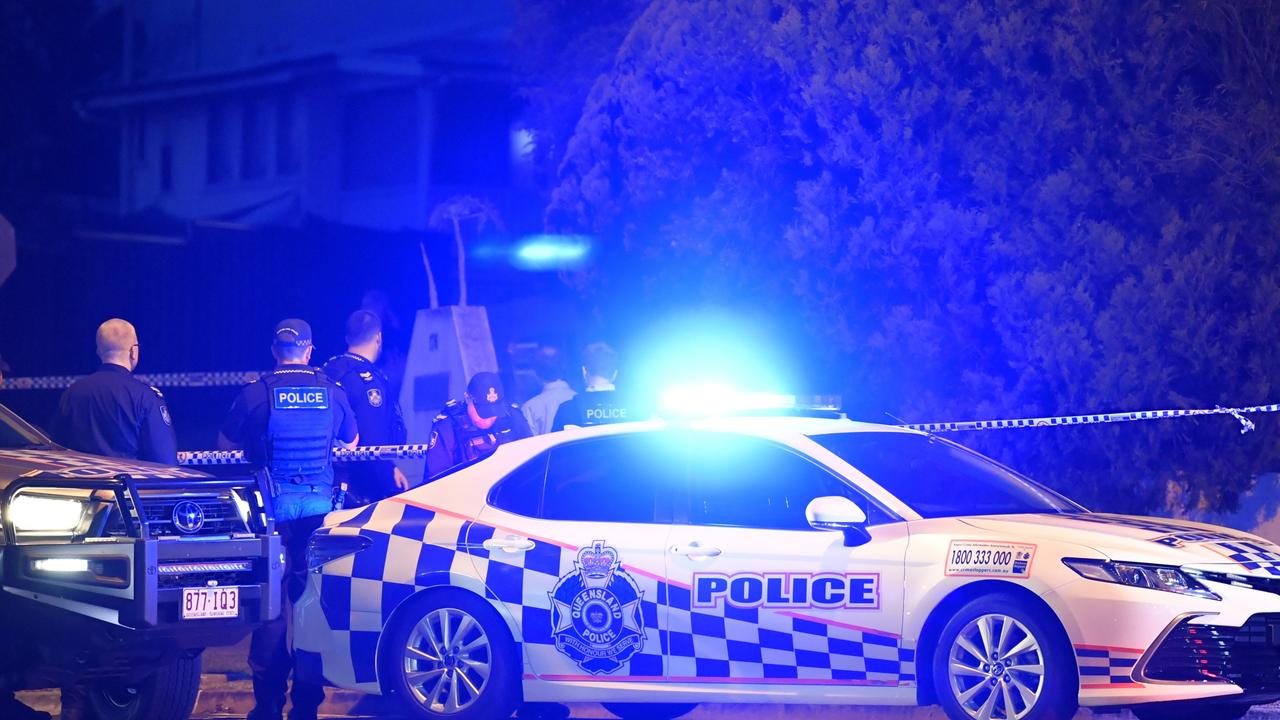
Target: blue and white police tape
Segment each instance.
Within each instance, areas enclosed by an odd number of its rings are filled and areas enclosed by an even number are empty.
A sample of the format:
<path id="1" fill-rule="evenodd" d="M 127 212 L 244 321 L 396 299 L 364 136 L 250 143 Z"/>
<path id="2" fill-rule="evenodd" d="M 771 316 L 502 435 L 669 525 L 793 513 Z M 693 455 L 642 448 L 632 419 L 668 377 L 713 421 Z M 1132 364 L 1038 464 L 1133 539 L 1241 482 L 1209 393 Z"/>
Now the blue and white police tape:
<path id="1" fill-rule="evenodd" d="M 430 446 L 426 444 L 365 446 L 352 449 L 334 449 L 331 458 L 336 462 L 352 462 L 401 459 L 418 459 L 425 458 Z M 188 466 L 234 465 L 248 463 L 243 450 L 203 450 L 178 452 L 179 464 Z"/>
<path id="2" fill-rule="evenodd" d="M 906 423 L 898 426 L 931 433 L 979 430 L 1056 427 L 1219 415 L 1229 415 L 1241 422 L 1241 434 L 1255 430 L 1255 424 L 1246 416 L 1255 413 L 1280 413 L 1280 403 L 1236 408 L 1188 409 L 1163 410 L 1015 419 L 932 423 Z M 352 450 L 334 449 L 332 457 L 335 462 L 353 462 L 377 460 L 420 459 L 425 457 L 430 446 L 426 444 L 361 446 Z M 247 463 L 243 450 L 230 451 L 195 451 L 178 453 L 180 464 L 186 466 L 230 465 Z"/>
<path id="3" fill-rule="evenodd" d="M 139 374 L 134 376 L 143 382 L 156 387 L 238 387 L 257 380 L 261 377 L 262 373 L 258 371 L 217 371 L 215 372 L 190 372 Z M 65 389 L 84 376 L 76 375 L 62 375 L 58 376 L 20 377 L 5 378 L 0 384 L 0 389 L 9 390 L 42 390 Z"/>
<path id="4" fill-rule="evenodd" d="M 1202 416 L 1231 415 L 1241 423 L 1241 434 L 1255 430 L 1255 425 L 1246 415 L 1257 413 L 1271 413 L 1280 412 L 1280 403 L 1236 408 L 1218 407 L 1210 409 L 1182 409 L 1139 411 L 1083 415 L 954 422 L 924 423 L 903 423 L 902 427 L 933 433 L 974 430 L 1006 429 L 1052 427 L 1137 421 Z"/>

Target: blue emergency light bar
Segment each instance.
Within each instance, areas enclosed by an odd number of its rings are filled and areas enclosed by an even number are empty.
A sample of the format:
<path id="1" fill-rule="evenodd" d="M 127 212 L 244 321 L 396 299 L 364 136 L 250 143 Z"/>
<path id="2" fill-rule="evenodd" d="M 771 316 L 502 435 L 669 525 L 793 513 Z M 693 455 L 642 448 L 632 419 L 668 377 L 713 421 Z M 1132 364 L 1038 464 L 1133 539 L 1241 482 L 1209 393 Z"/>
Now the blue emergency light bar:
<path id="1" fill-rule="evenodd" d="M 801 414 L 805 411 L 817 411 L 827 413 L 838 413 L 841 408 L 841 398 L 836 395 L 822 395 L 801 397 L 791 394 L 743 391 L 724 384 L 705 383 L 671 386 L 662 392 L 659 399 L 659 415 L 671 417 L 705 417 L 731 415 L 772 414 Z"/>

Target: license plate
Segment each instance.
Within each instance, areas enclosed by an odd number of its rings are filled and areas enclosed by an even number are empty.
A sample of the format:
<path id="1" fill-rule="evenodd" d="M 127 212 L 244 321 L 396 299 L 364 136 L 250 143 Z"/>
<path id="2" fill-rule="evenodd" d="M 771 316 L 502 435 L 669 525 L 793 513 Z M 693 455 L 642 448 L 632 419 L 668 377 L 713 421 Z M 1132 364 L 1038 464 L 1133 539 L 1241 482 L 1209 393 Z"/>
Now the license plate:
<path id="1" fill-rule="evenodd" d="M 239 613 L 239 587 L 216 588 L 183 588 L 181 619 L 237 618 Z"/>

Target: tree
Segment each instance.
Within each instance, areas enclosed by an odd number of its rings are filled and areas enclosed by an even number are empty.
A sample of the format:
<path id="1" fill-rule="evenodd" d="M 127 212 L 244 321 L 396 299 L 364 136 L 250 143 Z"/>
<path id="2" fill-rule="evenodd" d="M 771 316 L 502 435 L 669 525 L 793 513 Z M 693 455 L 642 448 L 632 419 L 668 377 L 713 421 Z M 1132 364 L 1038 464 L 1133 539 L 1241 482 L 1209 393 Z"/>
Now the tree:
<path id="1" fill-rule="evenodd" d="M 1268 401 L 1280 387 L 1280 126 L 1280 7 L 1253 0 L 1125 3 L 975 2 L 968 0 L 823 0 L 783 3 L 766 0 L 654 0 L 632 25 L 608 73 L 595 82 L 568 146 L 546 217 L 551 230 L 594 233 L 606 245 L 601 265 L 584 283 L 604 303 L 620 295 L 634 305 L 751 299 L 804 319 L 815 354 L 861 411 L 920 420 L 981 418 Z M 1101 508 L 1138 511 L 1162 508 L 1169 497 L 1217 508 L 1231 506 L 1256 473 L 1276 468 L 1276 423 L 1262 418 L 1258 432 L 1242 438 L 1232 420 L 1217 419 L 1007 432 L 962 438 Z"/>

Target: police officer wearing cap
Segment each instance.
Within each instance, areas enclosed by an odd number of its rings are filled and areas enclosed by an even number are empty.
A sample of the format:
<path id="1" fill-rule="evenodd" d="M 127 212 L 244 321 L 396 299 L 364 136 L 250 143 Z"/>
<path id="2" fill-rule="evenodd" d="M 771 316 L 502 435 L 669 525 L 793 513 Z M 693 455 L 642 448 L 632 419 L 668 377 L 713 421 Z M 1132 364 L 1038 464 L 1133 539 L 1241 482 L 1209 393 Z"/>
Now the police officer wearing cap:
<path id="1" fill-rule="evenodd" d="M 343 391 L 319 370 L 308 365 L 313 351 L 311 326 L 301 319 L 286 319 L 276 326 L 272 351 L 278 363 L 274 370 L 241 389 L 222 428 L 218 445 L 224 449 L 244 449 L 250 462 L 268 476 L 278 528 L 287 554 L 283 596 L 288 600 L 280 618 L 260 627 L 253 633 L 249 657 L 256 703 L 249 720 L 278 720 L 281 716 L 293 663 L 287 644 L 287 619 L 291 617 L 291 605 L 301 594 L 305 579 L 305 546 L 309 536 L 335 504 L 334 475 L 330 454 L 334 443 L 350 449 L 359 441 L 356 420 Z M 325 695 L 322 686 L 293 678 L 291 720 L 314 719 Z"/>
<path id="2" fill-rule="evenodd" d="M 390 384 L 382 371 L 375 365 L 382 351 L 383 341 L 381 322 L 377 315 L 367 310 L 357 310 L 350 315 L 346 324 L 347 352 L 329 359 L 322 368 L 324 373 L 342 388 L 356 416 L 362 446 L 397 445 L 405 443 L 407 434 L 398 403 L 391 393 Z M 407 479 L 393 462 L 383 460 L 341 464 L 337 469 L 337 478 L 349 484 L 348 506 L 368 504 L 408 489 Z"/>
<path id="3" fill-rule="evenodd" d="M 110 319 L 100 325 L 96 334 L 97 353 L 102 363 L 98 370 L 72 384 L 61 397 L 58 411 L 52 423 L 52 434 L 55 440 L 72 450 L 111 457 L 149 461 L 172 465 L 177 464 L 175 435 L 170 414 L 161 391 L 131 376 L 139 363 L 140 351 L 136 329 L 123 319 Z"/>
<path id="4" fill-rule="evenodd" d="M 450 400 L 443 411 L 434 421 L 427 456 L 426 479 L 430 480 L 452 467 L 489 455 L 501 444 L 531 436 L 529 427 L 518 405 L 506 402 L 502 383 L 497 373 L 481 372 L 473 376 L 468 384 L 464 401 Z"/>

